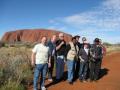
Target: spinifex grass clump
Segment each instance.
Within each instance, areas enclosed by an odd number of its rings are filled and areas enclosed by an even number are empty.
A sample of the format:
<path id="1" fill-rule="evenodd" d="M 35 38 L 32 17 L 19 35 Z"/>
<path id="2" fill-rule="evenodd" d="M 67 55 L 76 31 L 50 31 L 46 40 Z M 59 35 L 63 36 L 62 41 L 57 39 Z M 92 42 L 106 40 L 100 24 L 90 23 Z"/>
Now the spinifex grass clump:
<path id="1" fill-rule="evenodd" d="M 30 54 L 31 54 L 29 49 L 23 47 L 19 48 L 12 47 L 8 48 L 2 47 L 4 48 L 0 48 L 0 88 L 1 86 L 0 90 L 2 90 L 3 88 L 12 88 L 12 84 L 13 86 L 18 87 L 16 86 L 20 87 L 22 86 L 21 83 L 24 79 L 24 81 L 29 81 L 31 79 L 32 75 L 32 73 L 30 61 Z M 23 90 L 21 89 L 4 89 L 5 90 Z M 17 85 L 13 85 L 14 83 Z M 11 87 L 10 86 L 11 83 Z"/>

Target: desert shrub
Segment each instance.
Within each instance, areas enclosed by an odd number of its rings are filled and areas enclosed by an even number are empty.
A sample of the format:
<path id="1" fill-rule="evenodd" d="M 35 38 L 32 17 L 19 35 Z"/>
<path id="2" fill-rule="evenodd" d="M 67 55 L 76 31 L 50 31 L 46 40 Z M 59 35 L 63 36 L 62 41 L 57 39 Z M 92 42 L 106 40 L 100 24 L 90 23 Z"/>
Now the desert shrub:
<path id="1" fill-rule="evenodd" d="M 7 44 L 12 47 L 17 47 L 17 48 L 21 47 L 32 48 L 33 48 L 36 43 L 39 43 L 37 42 L 32 42 L 34 43 L 30 42 L 25 42 L 19 41 L 21 42 L 15 42 L 11 44 L 9 43 Z M 11 46 L 11 45 L 12 45 L 13 46 Z"/>
<path id="2" fill-rule="evenodd" d="M 4 78 L 3 80 L 4 74 L 3 68 L 0 68 L 0 85 L 3 84 Z"/>
<path id="3" fill-rule="evenodd" d="M 6 46 L 5 45 L 5 43 L 1 41 L 0 42 L 0 47 Z"/>
<path id="4" fill-rule="evenodd" d="M 113 45 L 112 44 L 107 42 L 105 42 L 102 44 L 108 47 Z"/>
<path id="5" fill-rule="evenodd" d="M 116 46 L 120 47 L 120 43 L 118 43 L 113 46 Z"/>
<path id="6" fill-rule="evenodd" d="M 114 52 L 120 52 L 120 46 L 113 46 L 115 45 L 107 47 L 107 53 L 108 55 Z"/>
<path id="7" fill-rule="evenodd" d="M 28 80 L 31 79 L 32 76 L 32 69 L 31 69 L 31 64 L 30 64 L 30 50 L 24 47 L 21 47 L 21 48 L 15 48 L 15 47 L 6 48 L 5 47 L 0 49 L 0 82 L 2 84 L 2 86 L 4 85 L 4 88 L 10 88 L 9 84 L 10 85 L 10 83 L 7 83 L 7 82 L 15 82 L 16 83 L 16 85 L 18 84 L 18 87 L 21 87 L 21 86 L 19 86 L 19 84 L 21 84 L 21 83 L 23 80 Z M 23 89 L 4 89 L 4 90 L 23 90 Z M 2 90 L 1 88 L 0 90 Z M 14 84 L 14 83 L 11 83 Z M 0 87 L 3 88 L 3 87 Z M 17 86 L 16 86 L 17 87 Z"/>
<path id="8" fill-rule="evenodd" d="M 10 81 L 4 85 L 2 85 L 2 88 L 1 86 L 0 90 L 25 90 L 25 87 L 21 84 L 16 84 L 16 82 L 12 82 Z"/>

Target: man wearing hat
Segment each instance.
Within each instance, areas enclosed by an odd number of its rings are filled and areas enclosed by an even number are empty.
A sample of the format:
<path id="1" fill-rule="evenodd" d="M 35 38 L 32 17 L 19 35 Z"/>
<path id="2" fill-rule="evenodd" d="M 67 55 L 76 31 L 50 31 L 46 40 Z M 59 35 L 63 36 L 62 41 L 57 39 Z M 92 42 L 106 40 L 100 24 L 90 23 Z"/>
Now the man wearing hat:
<path id="1" fill-rule="evenodd" d="M 66 48 L 66 52 L 67 62 L 68 76 L 68 82 L 69 84 L 73 84 L 73 80 L 74 74 L 75 63 L 76 57 L 78 57 L 79 48 L 76 43 L 76 37 L 72 37 L 71 43 L 70 41 Z"/>
<path id="2" fill-rule="evenodd" d="M 99 43 L 99 38 L 95 38 L 93 46 L 90 48 L 90 53 L 91 57 L 90 62 L 90 79 L 91 81 L 95 81 L 99 79 L 99 76 L 101 64 L 102 56 L 103 58 L 102 52 L 102 48 Z"/>
<path id="3" fill-rule="evenodd" d="M 86 77 L 88 68 L 89 62 L 88 64 L 89 60 L 90 53 L 89 50 L 89 45 L 87 41 L 85 41 L 83 45 L 83 48 L 81 48 L 79 53 L 80 61 L 80 66 L 79 75 L 79 79 L 81 82 L 85 82 L 87 78 L 87 75 Z"/>
<path id="4" fill-rule="evenodd" d="M 84 43 L 86 43 L 87 39 L 86 37 L 82 37 L 82 41 L 81 48 L 84 48 Z M 88 44 L 88 48 L 92 47 L 90 46 L 92 45 Z"/>

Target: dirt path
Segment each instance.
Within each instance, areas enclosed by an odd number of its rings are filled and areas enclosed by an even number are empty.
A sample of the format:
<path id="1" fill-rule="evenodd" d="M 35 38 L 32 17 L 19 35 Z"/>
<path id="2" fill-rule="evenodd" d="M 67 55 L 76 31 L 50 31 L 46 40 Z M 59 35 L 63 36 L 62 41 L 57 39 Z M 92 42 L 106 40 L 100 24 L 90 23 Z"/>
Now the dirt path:
<path id="1" fill-rule="evenodd" d="M 120 90 L 120 53 L 114 53 L 110 55 L 109 55 L 104 58 L 102 67 L 102 71 L 104 74 L 98 82 L 91 82 L 93 83 L 88 82 L 84 83 L 80 83 L 79 80 L 75 81 L 73 85 L 70 85 L 66 82 L 68 81 L 64 81 L 54 85 L 52 85 L 48 87 L 47 86 L 48 90 Z M 29 90 L 33 90 L 33 87 L 31 86 L 27 89 Z M 46 82 L 46 86 L 47 85 L 50 83 Z"/>

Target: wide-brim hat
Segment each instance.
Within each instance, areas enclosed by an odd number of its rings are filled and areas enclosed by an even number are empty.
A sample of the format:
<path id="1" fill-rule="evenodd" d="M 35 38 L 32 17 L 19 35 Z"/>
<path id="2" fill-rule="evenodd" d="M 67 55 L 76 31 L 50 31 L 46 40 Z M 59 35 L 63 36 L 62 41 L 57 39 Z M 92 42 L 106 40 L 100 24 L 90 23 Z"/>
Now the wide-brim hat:
<path id="1" fill-rule="evenodd" d="M 100 42 L 99 38 L 95 38 L 94 42 Z"/>
<path id="2" fill-rule="evenodd" d="M 77 38 L 81 38 L 80 37 L 79 35 L 77 35 L 73 37 Z"/>

